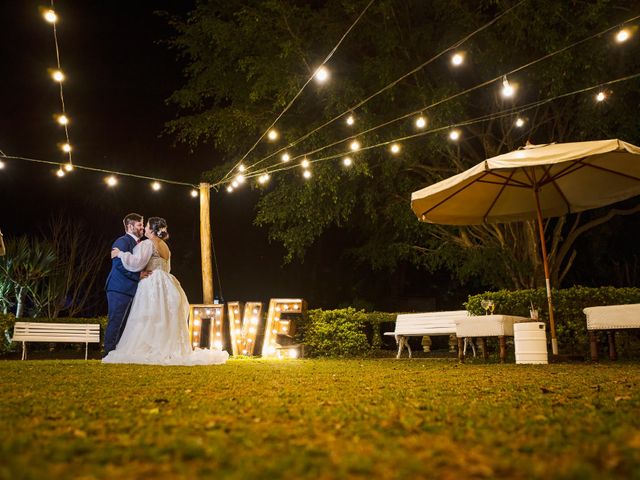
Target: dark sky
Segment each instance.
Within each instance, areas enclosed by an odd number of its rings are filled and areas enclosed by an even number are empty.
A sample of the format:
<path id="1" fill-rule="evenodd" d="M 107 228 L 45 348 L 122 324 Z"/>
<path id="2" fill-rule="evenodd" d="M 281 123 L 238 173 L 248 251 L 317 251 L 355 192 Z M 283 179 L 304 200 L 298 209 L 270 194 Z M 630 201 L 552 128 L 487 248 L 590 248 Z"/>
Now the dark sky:
<path id="1" fill-rule="evenodd" d="M 183 16 L 194 5 L 193 1 L 111 0 L 107 2 L 80 0 L 58 0 L 55 6 L 60 18 L 57 25 L 62 67 L 67 76 L 64 91 L 75 163 L 81 165 L 197 183 L 201 172 L 210 167 L 215 160 L 215 151 L 206 147 L 194 153 L 172 146 L 172 138 L 161 136 L 164 123 L 176 115 L 164 101 L 179 85 L 181 70 L 174 53 L 160 42 L 173 34 L 165 20 L 153 12 L 162 10 Z M 163 216 L 168 220 L 173 254 L 173 273 L 181 280 L 192 303 L 201 302 L 198 200 L 189 196 L 190 188 L 165 185 L 160 192 L 152 192 L 147 181 L 122 178 L 118 187 L 111 189 L 105 186 L 103 174 L 77 170 L 61 179 L 55 176 L 55 167 L 14 160 L 5 162 L 7 167 L 0 172 L 0 227 L 6 237 L 43 231 L 51 215 L 62 212 L 89 226 L 92 231 L 106 240 L 114 239 L 121 234 L 123 216 L 131 210 L 149 216 Z M 8 0 L 0 2 L 1 88 L 0 147 L 6 154 L 63 162 L 65 158 L 57 145 L 65 138 L 53 117 L 60 109 L 57 85 L 49 78 L 47 70 L 55 66 L 55 53 L 51 26 L 41 16 L 39 8 L 49 3 L 29 0 Z M 308 265 L 282 266 L 283 249 L 278 245 L 267 243 L 265 231 L 252 226 L 254 198 L 250 192 L 230 199 L 226 193 L 213 194 L 213 233 L 225 300 L 267 300 L 271 297 L 301 296 L 325 304 L 334 300 L 322 297 L 307 281 Z"/>

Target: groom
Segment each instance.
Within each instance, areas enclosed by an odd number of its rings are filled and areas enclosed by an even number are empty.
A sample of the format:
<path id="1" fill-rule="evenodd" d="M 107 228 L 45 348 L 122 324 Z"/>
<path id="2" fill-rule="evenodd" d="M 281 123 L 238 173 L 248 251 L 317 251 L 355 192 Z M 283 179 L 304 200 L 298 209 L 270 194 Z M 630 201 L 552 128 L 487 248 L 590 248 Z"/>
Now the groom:
<path id="1" fill-rule="evenodd" d="M 136 292 L 139 280 L 148 276 L 149 272 L 145 271 L 137 272 L 130 272 L 124 268 L 121 260 L 117 257 L 112 260 L 112 267 L 106 282 L 106 290 L 108 305 L 108 321 L 104 341 L 104 356 L 115 349 L 124 328 L 131 304 Z M 124 252 L 132 252 L 134 248 L 140 241 L 144 233 L 143 217 L 135 213 L 130 213 L 123 219 L 125 234 L 119 238 L 113 243 L 112 248 L 117 248 Z"/>

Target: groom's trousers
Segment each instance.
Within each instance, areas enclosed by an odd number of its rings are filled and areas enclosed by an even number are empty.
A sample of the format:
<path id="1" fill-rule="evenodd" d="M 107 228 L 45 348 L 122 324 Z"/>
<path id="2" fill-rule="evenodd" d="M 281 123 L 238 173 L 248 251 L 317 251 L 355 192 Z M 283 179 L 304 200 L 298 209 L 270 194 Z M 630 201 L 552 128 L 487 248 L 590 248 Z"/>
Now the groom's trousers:
<path id="1" fill-rule="evenodd" d="M 104 338 L 104 355 L 115 349 L 116 346 L 125 327 L 127 318 L 133 299 L 132 297 L 119 292 L 107 291 L 108 311 L 108 322 Z"/>

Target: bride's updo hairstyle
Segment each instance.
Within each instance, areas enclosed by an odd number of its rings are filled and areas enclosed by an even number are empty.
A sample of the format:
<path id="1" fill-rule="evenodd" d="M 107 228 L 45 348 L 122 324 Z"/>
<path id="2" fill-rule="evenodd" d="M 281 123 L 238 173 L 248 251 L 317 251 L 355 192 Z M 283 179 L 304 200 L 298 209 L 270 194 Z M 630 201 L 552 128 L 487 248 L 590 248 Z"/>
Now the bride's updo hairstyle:
<path id="1" fill-rule="evenodd" d="M 147 219 L 150 228 L 156 236 L 164 240 L 168 239 L 169 235 L 167 229 L 167 224 L 166 220 L 160 217 L 151 217 Z"/>

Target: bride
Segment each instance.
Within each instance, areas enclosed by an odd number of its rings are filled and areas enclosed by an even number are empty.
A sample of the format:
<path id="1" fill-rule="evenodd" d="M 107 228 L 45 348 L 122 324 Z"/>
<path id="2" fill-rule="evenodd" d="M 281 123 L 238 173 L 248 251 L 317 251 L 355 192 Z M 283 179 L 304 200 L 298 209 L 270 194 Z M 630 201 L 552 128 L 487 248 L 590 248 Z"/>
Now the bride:
<path id="1" fill-rule="evenodd" d="M 152 272 L 148 277 L 140 280 L 123 333 L 115 349 L 103 359 L 103 363 L 124 363 L 174 365 L 204 365 L 225 363 L 229 356 L 226 351 L 202 349 L 192 350 L 187 323 L 189 306 L 187 298 L 177 279 L 170 273 L 170 251 L 164 240 L 168 237 L 166 220 L 159 217 L 150 217 L 145 228 L 145 235 L 148 239 L 139 243 L 131 253 L 123 252 L 116 248 L 112 250 L 112 258 L 119 257 L 127 270 L 134 272 L 147 270 Z"/>

